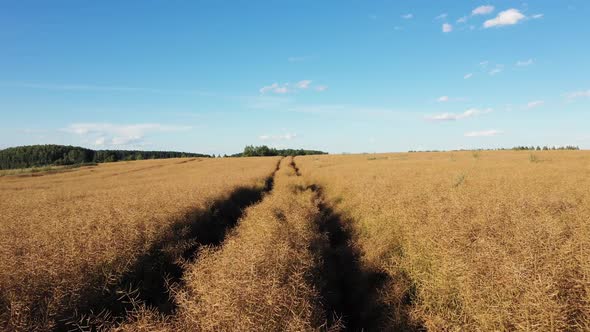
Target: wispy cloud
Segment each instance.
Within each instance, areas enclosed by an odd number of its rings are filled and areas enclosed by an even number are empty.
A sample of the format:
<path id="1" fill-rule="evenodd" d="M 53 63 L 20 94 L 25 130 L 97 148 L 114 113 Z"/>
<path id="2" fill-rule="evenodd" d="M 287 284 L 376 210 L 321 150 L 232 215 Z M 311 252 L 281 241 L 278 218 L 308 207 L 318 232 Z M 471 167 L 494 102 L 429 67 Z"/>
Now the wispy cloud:
<path id="1" fill-rule="evenodd" d="M 472 108 L 460 113 L 445 113 L 429 116 L 425 116 L 426 120 L 440 122 L 451 121 L 455 121 L 465 119 L 492 112 L 493 110 L 490 108 L 481 110 L 479 109 Z"/>
<path id="2" fill-rule="evenodd" d="M 456 20 L 458 21 L 455 22 L 460 23 L 466 23 L 468 19 L 468 18 L 469 17 L 466 16 L 462 17 Z"/>
<path id="3" fill-rule="evenodd" d="M 285 94 L 299 90 L 306 90 L 312 86 L 312 80 L 302 80 L 293 84 L 289 83 L 285 83 L 281 84 L 277 83 L 276 82 L 270 85 L 264 86 L 258 90 L 263 95 L 268 93 L 281 94 Z M 323 91 L 327 89 L 327 86 L 321 85 L 319 86 L 315 86 L 314 89 L 316 91 Z"/>
<path id="4" fill-rule="evenodd" d="M 447 13 L 443 13 L 435 17 L 435 19 L 440 20 L 446 19 L 448 16 L 448 14 Z"/>
<path id="5" fill-rule="evenodd" d="M 444 23 L 443 25 L 442 23 L 442 32 L 447 33 L 451 32 L 453 30 L 453 26 L 452 25 L 448 23 Z"/>
<path id="6" fill-rule="evenodd" d="M 544 14 L 535 14 L 530 17 L 533 19 L 539 19 L 544 17 Z"/>
<path id="7" fill-rule="evenodd" d="M 90 85 L 86 84 L 55 84 L 41 83 L 19 82 L 0 82 L 1 86 L 20 88 L 63 91 L 80 92 L 105 92 L 136 93 L 173 94 L 191 94 L 205 96 L 214 96 L 215 94 L 208 92 L 196 90 L 172 90 L 141 87 L 117 86 Z"/>
<path id="8" fill-rule="evenodd" d="M 108 123 L 74 123 L 63 129 L 62 130 L 82 137 L 92 144 L 99 146 L 109 145 L 116 146 L 142 145 L 145 143 L 144 139 L 151 134 L 160 133 L 166 133 L 191 130 L 191 126 L 164 125 L 157 123 L 129 124 L 125 125 Z"/>
<path id="9" fill-rule="evenodd" d="M 474 76 L 473 75 L 472 73 L 467 73 L 469 74 L 465 74 L 463 78 L 465 79 L 469 79 Z"/>
<path id="10" fill-rule="evenodd" d="M 504 65 L 500 64 L 497 64 L 495 68 L 491 69 L 488 73 L 492 76 L 496 75 L 500 73 L 504 70 Z"/>
<path id="11" fill-rule="evenodd" d="M 288 87 L 289 83 L 281 84 L 275 82 L 275 83 L 272 84 L 267 86 L 264 86 L 258 90 L 262 94 L 264 94 L 270 92 L 277 94 L 284 94 L 288 92 Z"/>
<path id="12" fill-rule="evenodd" d="M 533 64 L 534 62 L 535 61 L 532 58 L 527 60 L 520 60 L 516 62 L 516 66 L 523 67 L 529 66 Z"/>
<path id="13" fill-rule="evenodd" d="M 544 105 L 546 103 L 542 100 L 538 100 L 534 101 L 528 102 L 525 108 L 526 109 L 531 109 L 539 107 Z"/>
<path id="14" fill-rule="evenodd" d="M 411 19 L 415 16 L 412 15 L 414 14 L 408 13 L 401 16 L 404 19 Z"/>
<path id="15" fill-rule="evenodd" d="M 496 68 L 492 69 L 490 72 L 489 70 L 489 74 L 493 76 L 503 71 L 503 69 L 499 68 Z"/>
<path id="16" fill-rule="evenodd" d="M 590 89 L 588 90 L 584 90 L 576 91 L 568 93 L 565 94 L 566 98 L 572 100 L 580 98 L 590 98 Z"/>
<path id="17" fill-rule="evenodd" d="M 483 23 L 484 28 L 498 27 L 510 25 L 514 25 L 527 18 L 517 9 L 512 8 L 505 11 L 500 12 L 494 19 L 487 20 Z"/>
<path id="18" fill-rule="evenodd" d="M 467 132 L 463 135 L 466 137 L 487 137 L 496 136 L 503 133 L 503 132 L 499 130 L 491 129 L 492 130 L 475 131 Z"/>
<path id="19" fill-rule="evenodd" d="M 297 137 L 297 134 L 293 133 L 284 133 L 286 134 L 278 135 L 260 135 L 258 138 L 263 141 L 276 141 L 291 140 Z"/>
<path id="20" fill-rule="evenodd" d="M 436 101 L 440 103 L 449 102 L 457 102 L 466 101 L 467 99 L 468 98 L 460 97 L 454 97 L 452 98 L 448 96 L 444 95 L 436 99 Z"/>
<path id="21" fill-rule="evenodd" d="M 480 6 L 472 10 L 472 15 L 486 15 L 491 13 L 495 10 L 494 6 L 488 5 L 482 5 L 484 6 Z"/>
<path id="22" fill-rule="evenodd" d="M 296 83 L 296 87 L 300 89 L 305 89 L 309 88 L 309 87 L 312 82 L 311 80 L 303 80 Z"/>

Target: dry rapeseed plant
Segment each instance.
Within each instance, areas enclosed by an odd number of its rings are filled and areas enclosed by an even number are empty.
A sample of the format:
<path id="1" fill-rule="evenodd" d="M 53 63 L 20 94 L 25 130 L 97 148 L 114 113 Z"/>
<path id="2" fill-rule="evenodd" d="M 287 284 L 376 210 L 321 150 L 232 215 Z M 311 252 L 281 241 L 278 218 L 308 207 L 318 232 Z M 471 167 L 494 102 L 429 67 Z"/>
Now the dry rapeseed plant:
<path id="1" fill-rule="evenodd" d="M 488 331 L 497 330 L 548 331 L 590 331 L 590 156 L 588 152 L 552 151 L 536 152 L 544 163 L 531 163 L 526 152 L 501 152 L 478 152 L 476 156 L 468 152 L 438 153 L 390 154 L 368 161 L 366 156 L 308 156 L 295 158 L 302 174 L 323 187 L 327 197 L 338 204 L 337 211 L 351 218 L 366 264 L 381 266 L 396 281 L 382 295 L 385 300 L 399 298 L 401 285 L 413 318 L 431 331 Z"/>
<path id="2" fill-rule="evenodd" d="M 185 262 L 183 283 L 174 287 L 176 310 L 165 316 L 151 306 L 138 305 L 117 331 L 223 330 L 309 330 L 342 328 L 338 321 L 331 327 L 326 322 L 342 294 L 345 301 L 366 300 L 361 296 L 341 292 L 378 294 L 375 302 L 388 310 L 378 316 L 382 329 L 421 326 L 431 331 L 491 330 L 590 331 L 590 156 L 587 152 L 545 151 L 538 153 L 543 163 L 531 163 L 526 152 L 477 152 L 394 154 L 371 156 L 309 156 L 283 160 L 272 193 L 250 208 L 220 246 L 203 248 L 196 259 Z M 188 162 L 158 161 L 103 165 L 96 169 L 26 179 L 7 177 L 0 179 L 1 236 L 0 241 L 0 318 L 8 329 L 48 329 L 53 324 L 53 317 L 70 300 L 75 307 L 90 290 L 117 279 L 126 267 L 161 238 L 184 232 L 174 220 L 186 220 L 187 209 L 210 210 L 214 197 L 226 197 L 239 186 L 264 186 L 261 180 L 271 172 L 277 159 L 244 158 Z M 351 246 L 331 246 L 336 239 L 327 226 L 327 210 L 343 217 Z M 356 277 L 335 280 L 326 267 L 340 268 L 339 258 L 361 270 Z M 364 277 L 368 270 L 381 271 L 390 277 L 377 284 Z M 184 249 L 182 241 L 164 249 L 172 252 Z M 360 256 L 341 253 L 351 248 L 360 250 Z M 351 305 L 341 310 L 361 310 Z M 359 280 L 356 288 L 349 282 Z"/>
<path id="3" fill-rule="evenodd" d="M 0 179 L 0 330 L 47 330 L 55 327 L 57 316 L 89 301 L 88 297 L 100 293 L 101 289 L 116 281 L 126 270 L 158 240 L 170 235 L 173 226 L 177 226 L 190 214 L 209 209 L 213 201 L 224 198 L 240 187 L 262 188 L 266 177 L 274 170 L 278 158 L 185 159 L 153 160 L 102 164 L 94 168 L 83 168 L 70 172 L 34 177 L 5 176 Z"/>
<path id="4" fill-rule="evenodd" d="M 261 203 L 249 208 L 243 218 L 221 246 L 201 250 L 194 264 L 188 265 L 184 277 L 184 286 L 175 294 L 179 307 L 173 322 L 162 322 L 158 327 L 170 330 L 201 331 L 293 331 L 315 330 L 325 326 L 325 315 L 316 286 L 319 257 L 310 245 L 324 240 L 315 223 L 319 213 L 314 198 L 315 194 L 312 190 L 304 188 L 302 179 L 296 176 L 294 169 L 288 166 L 290 159 L 284 159 L 276 177 L 274 189 Z M 144 319 L 142 312 L 139 317 L 118 329 L 126 331 L 140 331 L 145 324 L 154 324 L 154 320 Z"/>

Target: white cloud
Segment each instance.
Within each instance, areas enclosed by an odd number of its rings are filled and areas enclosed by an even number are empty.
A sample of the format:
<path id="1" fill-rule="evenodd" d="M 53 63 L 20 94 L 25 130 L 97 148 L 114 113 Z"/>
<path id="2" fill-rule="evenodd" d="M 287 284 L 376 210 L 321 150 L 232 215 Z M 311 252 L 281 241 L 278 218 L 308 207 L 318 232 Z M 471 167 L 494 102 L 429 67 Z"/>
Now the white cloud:
<path id="1" fill-rule="evenodd" d="M 430 116 L 426 116 L 426 119 L 432 121 L 437 121 L 441 122 L 446 121 L 453 121 L 460 120 L 492 112 L 493 110 L 489 108 L 483 110 L 472 108 L 460 113 L 444 113 Z"/>
<path id="2" fill-rule="evenodd" d="M 527 104 L 526 109 L 532 109 L 538 107 L 539 107 L 545 104 L 545 102 L 541 100 L 536 100 L 538 101 L 532 101 L 528 103 Z"/>
<path id="3" fill-rule="evenodd" d="M 288 84 L 279 85 L 278 83 L 274 83 L 268 86 L 264 86 L 261 88 L 259 90 L 261 94 L 266 94 L 264 93 L 270 92 L 278 94 L 283 94 L 288 92 L 288 87 L 287 89 Z"/>
<path id="4" fill-rule="evenodd" d="M 489 75 L 493 76 L 497 74 L 502 72 L 504 68 L 504 66 L 500 64 L 497 64 L 495 68 L 489 71 Z"/>
<path id="5" fill-rule="evenodd" d="M 297 135 L 296 134 L 286 133 L 287 134 L 279 135 L 262 135 L 258 137 L 260 140 L 265 141 L 274 141 L 291 140 L 297 137 Z"/>
<path id="6" fill-rule="evenodd" d="M 444 23 L 442 26 L 442 30 L 444 33 L 448 33 L 452 31 L 453 29 L 452 25 L 447 23 Z"/>
<path id="7" fill-rule="evenodd" d="M 590 90 L 585 90 L 587 91 L 580 90 L 582 91 L 577 91 L 568 93 L 565 95 L 567 98 L 571 100 L 579 98 L 583 98 L 585 97 L 590 98 Z"/>
<path id="8" fill-rule="evenodd" d="M 458 21 L 455 22 L 460 23 L 466 23 L 468 19 L 468 18 L 469 17 L 466 16 L 462 17 L 456 20 Z"/>
<path id="9" fill-rule="evenodd" d="M 533 59 L 530 59 L 526 60 L 521 60 L 517 61 L 516 66 L 518 66 L 523 67 L 532 65 L 534 62 L 534 60 Z"/>
<path id="10" fill-rule="evenodd" d="M 326 91 L 328 88 L 328 86 L 322 85 L 318 85 L 320 86 L 316 86 L 315 89 L 316 91 L 321 92 Z"/>
<path id="11" fill-rule="evenodd" d="M 403 19 L 412 19 L 414 17 L 413 14 L 409 13 L 407 14 L 405 14 L 401 16 Z"/>
<path id="12" fill-rule="evenodd" d="M 515 9 L 509 9 L 501 12 L 494 18 L 486 21 L 483 23 L 484 28 L 497 27 L 516 24 L 522 20 L 526 18 L 519 10 Z"/>
<path id="13" fill-rule="evenodd" d="M 471 73 L 467 73 L 469 74 L 465 74 L 463 78 L 465 79 L 469 79 L 474 75 Z"/>
<path id="14" fill-rule="evenodd" d="M 300 89 L 307 89 L 310 85 L 313 82 L 310 80 L 303 80 L 296 83 L 296 87 Z"/>
<path id="15" fill-rule="evenodd" d="M 473 10 L 472 11 L 472 15 L 486 15 L 491 13 L 495 10 L 494 6 L 487 5 L 483 5 L 478 7 Z"/>
<path id="16" fill-rule="evenodd" d="M 463 135 L 466 137 L 489 137 L 498 135 L 504 133 L 501 131 L 492 129 L 490 130 L 476 131 L 468 132 Z"/>
<path id="17" fill-rule="evenodd" d="M 285 86 L 281 86 L 283 87 L 279 87 L 275 89 L 274 88 L 274 92 L 279 94 L 283 94 L 288 92 L 288 88 Z"/>
<path id="18" fill-rule="evenodd" d="M 481 64 L 479 65 L 483 67 L 487 67 L 487 66 L 489 63 L 489 61 L 485 60 L 486 61 L 482 61 L 478 64 Z"/>
<path id="19" fill-rule="evenodd" d="M 438 20 L 446 19 L 448 16 L 448 14 L 447 13 L 443 13 L 439 15 L 434 18 Z"/>
<path id="20" fill-rule="evenodd" d="M 143 137 L 137 136 L 130 136 L 128 137 L 113 137 L 110 142 L 111 145 L 118 146 L 139 145 L 143 145 Z"/>
<path id="21" fill-rule="evenodd" d="M 467 98 L 461 97 L 456 97 L 452 98 L 448 96 L 444 95 L 446 96 L 442 96 L 436 99 L 436 101 L 440 103 L 449 102 L 460 102 L 468 100 Z"/>
<path id="22" fill-rule="evenodd" d="M 531 16 L 533 19 L 539 19 L 544 17 L 544 14 L 535 14 Z"/>
<path id="23" fill-rule="evenodd" d="M 261 87 L 258 91 L 262 94 L 270 93 L 279 94 L 285 94 L 299 90 L 305 90 L 311 87 L 312 81 L 310 80 L 302 80 L 293 84 L 289 83 L 280 84 L 278 83 L 274 83 L 270 85 Z M 319 91 L 323 91 L 328 88 L 325 86 L 316 86 L 313 90 Z"/>
<path id="24" fill-rule="evenodd" d="M 151 134 L 169 132 L 174 132 L 190 130 L 191 126 L 182 126 L 164 125 L 156 123 L 121 125 L 109 123 L 74 123 L 63 129 L 63 131 L 82 136 L 90 140 L 94 144 L 98 146 L 108 145 L 119 146 L 134 144 L 142 145 L 145 137 Z"/>

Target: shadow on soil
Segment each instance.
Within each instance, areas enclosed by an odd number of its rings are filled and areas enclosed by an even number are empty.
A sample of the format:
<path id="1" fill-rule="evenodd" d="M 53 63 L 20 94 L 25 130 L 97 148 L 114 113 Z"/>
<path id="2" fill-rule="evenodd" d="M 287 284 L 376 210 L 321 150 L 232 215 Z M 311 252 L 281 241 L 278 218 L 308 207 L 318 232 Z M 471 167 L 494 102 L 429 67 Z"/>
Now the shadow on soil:
<path id="1" fill-rule="evenodd" d="M 362 266 L 360 260 L 361 255 L 358 249 L 354 246 L 355 240 L 349 227 L 351 221 L 345 219 L 331 208 L 326 202 L 320 187 L 313 185 L 306 187 L 315 193 L 320 213 L 316 221 L 320 231 L 325 234 L 325 241 L 314 246 L 322 259 L 319 274 L 321 279 L 319 285 L 327 315 L 328 326 L 334 326 L 343 325 L 343 330 L 352 331 L 423 331 L 424 329 L 411 321 L 405 309 L 411 305 L 411 297 L 410 292 L 405 292 L 404 296 L 398 301 L 386 301 L 382 293 L 396 283 L 387 273 Z"/>
<path id="2" fill-rule="evenodd" d="M 112 286 L 99 293 L 95 292 L 83 297 L 88 300 L 76 308 L 61 315 L 55 331 L 92 330 L 100 330 L 124 319 L 128 312 L 139 305 L 144 305 L 157 311 L 164 315 L 170 315 L 174 313 L 176 305 L 169 291 L 170 287 L 181 282 L 183 272 L 182 261 L 191 261 L 201 246 L 216 246 L 221 244 L 227 232 L 234 227 L 242 216 L 246 208 L 260 201 L 264 195 L 272 190 L 274 185 L 274 176 L 279 167 L 279 162 L 271 176 L 266 179 L 264 188 L 240 188 L 233 192 L 228 198 L 214 202 L 207 211 L 197 210 L 189 212 L 186 217 L 174 223 L 171 234 L 156 244 L 143 256 Z"/>
<path id="3" fill-rule="evenodd" d="M 289 164 L 290 167 L 293 168 L 294 172 L 295 172 L 296 176 L 301 176 L 301 175 L 300 171 L 295 162 L 294 157 L 291 157 L 291 160 Z"/>

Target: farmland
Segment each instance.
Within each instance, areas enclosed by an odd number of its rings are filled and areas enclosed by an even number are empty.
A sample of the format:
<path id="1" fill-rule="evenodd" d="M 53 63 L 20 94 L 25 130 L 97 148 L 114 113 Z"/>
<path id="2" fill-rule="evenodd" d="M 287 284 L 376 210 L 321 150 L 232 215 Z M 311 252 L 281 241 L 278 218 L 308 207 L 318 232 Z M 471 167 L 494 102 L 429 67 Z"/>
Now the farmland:
<path id="1" fill-rule="evenodd" d="M 381 291 L 383 301 L 392 302 L 429 330 L 521 330 L 560 331 L 589 330 L 590 321 L 590 156 L 587 152 L 538 151 L 533 153 L 521 152 L 463 152 L 318 157 L 302 158 L 298 164 L 304 176 L 325 188 L 326 196 L 338 205 L 336 210 L 352 219 L 358 239 L 357 244 L 363 253 L 363 263 L 386 272 L 391 283 Z M 402 316 L 391 315 L 394 320 Z"/>
<path id="2" fill-rule="evenodd" d="M 460 152 L 205 159 L 195 158 L 110 163 L 39 176 L 8 175 L 0 178 L 0 323 L 6 330 L 77 330 L 102 329 L 120 331 L 332 330 L 406 330 L 457 331 L 461 330 L 584 331 L 590 328 L 590 154 L 586 151 L 468 151 Z"/>
<path id="3" fill-rule="evenodd" d="M 143 268 L 137 263 L 149 257 L 151 251 L 176 251 L 191 246 L 191 223 L 196 220 L 205 219 L 221 207 L 216 202 L 231 202 L 237 204 L 258 199 L 267 184 L 265 180 L 273 174 L 278 158 L 258 158 L 222 160 L 192 158 L 105 164 L 70 172 L 31 177 L 2 177 L 0 187 L 0 268 L 0 301 L 1 305 L 0 320 L 8 329 L 23 330 L 48 330 L 77 310 L 100 308 L 121 295 L 108 292 L 110 286 L 122 278 L 125 272 Z M 197 236 L 197 241 L 219 241 L 220 234 L 214 225 Z"/>

